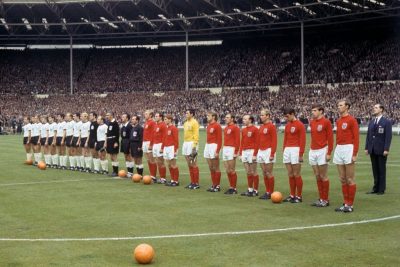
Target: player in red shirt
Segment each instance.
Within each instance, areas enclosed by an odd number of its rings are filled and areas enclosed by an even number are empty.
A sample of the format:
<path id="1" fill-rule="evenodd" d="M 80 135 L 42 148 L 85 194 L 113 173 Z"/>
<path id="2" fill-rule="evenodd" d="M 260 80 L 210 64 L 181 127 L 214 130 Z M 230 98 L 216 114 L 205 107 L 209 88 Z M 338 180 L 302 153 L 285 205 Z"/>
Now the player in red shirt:
<path id="1" fill-rule="evenodd" d="M 339 175 L 342 185 L 342 190 L 344 201 L 343 205 L 335 209 L 335 211 L 342 212 L 353 212 L 353 204 L 356 192 L 355 173 L 355 164 L 357 157 L 359 146 L 359 127 L 355 118 L 349 115 L 349 111 L 351 104 L 345 100 L 340 100 L 338 103 L 338 109 L 340 116 L 336 123 L 337 127 L 336 136 L 336 146 L 333 161 L 333 163 L 337 165 Z"/>
<path id="2" fill-rule="evenodd" d="M 143 143 L 142 148 L 143 152 L 146 156 L 146 157 L 148 164 L 150 174 L 154 182 L 155 181 L 156 182 L 157 165 L 152 153 L 153 137 L 155 125 L 155 123 L 153 119 L 154 114 L 152 110 L 145 110 L 144 115 L 145 121 L 143 129 Z"/>
<path id="3" fill-rule="evenodd" d="M 306 133 L 305 126 L 296 118 L 294 109 L 290 108 L 285 108 L 283 112 L 286 119 L 287 123 L 285 127 L 283 147 L 284 148 L 283 155 L 283 162 L 285 165 L 289 176 L 290 194 L 283 202 L 298 203 L 302 202 L 302 193 L 303 181 L 301 175 L 301 164 L 303 161 L 303 156 L 305 148 L 306 138 Z"/>
<path id="4" fill-rule="evenodd" d="M 220 169 L 219 154 L 222 144 L 222 130 L 221 125 L 217 122 L 218 118 L 218 114 L 214 112 L 208 112 L 207 117 L 208 125 L 206 129 L 207 135 L 206 143 L 204 151 L 204 157 L 207 161 L 211 174 L 212 186 L 206 191 L 211 192 L 220 192 L 220 186 L 221 174 Z"/>
<path id="5" fill-rule="evenodd" d="M 157 183 L 161 184 L 165 184 L 166 182 L 166 168 L 164 162 L 163 154 L 162 149 L 162 144 L 166 131 L 166 126 L 164 122 L 164 117 L 162 113 L 156 112 L 154 118 L 155 126 L 154 128 L 153 139 L 151 143 L 152 144 L 152 148 L 153 158 L 155 159 L 158 169 L 160 177 L 157 181 Z"/>
<path id="6" fill-rule="evenodd" d="M 179 145 L 179 132 L 177 128 L 173 123 L 173 118 L 171 114 L 167 114 L 164 118 L 164 121 L 166 125 L 166 130 L 163 141 L 162 148 L 163 153 L 163 157 L 166 161 L 170 172 L 171 180 L 164 185 L 169 186 L 179 186 L 179 169 L 176 163 Z"/>
<path id="7" fill-rule="evenodd" d="M 259 129 L 258 140 L 258 146 L 257 161 L 260 165 L 263 172 L 265 186 L 266 190 L 265 194 L 260 197 L 260 199 L 268 200 L 274 191 L 274 184 L 273 165 L 276 161 L 277 135 L 276 128 L 271 120 L 271 116 L 270 111 L 266 109 L 262 109 L 260 113 L 260 117 L 262 124 Z"/>
<path id="8" fill-rule="evenodd" d="M 312 167 L 316 180 L 319 193 L 319 199 L 311 206 L 321 207 L 325 207 L 329 206 L 329 180 L 327 176 L 328 164 L 330 160 L 333 147 L 333 132 L 331 123 L 324 115 L 324 109 L 321 105 L 317 104 L 312 106 L 312 116 L 313 118 L 310 123 L 311 133 L 311 148 L 309 154 L 309 162 Z"/>
<path id="9" fill-rule="evenodd" d="M 235 169 L 236 162 L 236 158 L 239 152 L 240 144 L 240 128 L 235 124 L 235 120 L 232 114 L 226 114 L 225 118 L 226 126 L 224 130 L 224 144 L 223 148 L 222 157 L 224 165 L 229 181 L 230 187 L 224 194 L 237 194 L 237 188 L 236 190 L 237 180 L 237 175 Z"/>
<path id="10" fill-rule="evenodd" d="M 245 127 L 242 130 L 242 134 L 240 150 L 241 159 L 244 164 L 247 176 L 248 184 L 248 190 L 240 195 L 249 197 L 258 196 L 259 177 L 257 174 L 257 164 L 256 157 L 258 150 L 258 128 L 253 125 L 254 121 L 254 117 L 250 115 L 244 115 L 243 118 L 243 123 Z"/>

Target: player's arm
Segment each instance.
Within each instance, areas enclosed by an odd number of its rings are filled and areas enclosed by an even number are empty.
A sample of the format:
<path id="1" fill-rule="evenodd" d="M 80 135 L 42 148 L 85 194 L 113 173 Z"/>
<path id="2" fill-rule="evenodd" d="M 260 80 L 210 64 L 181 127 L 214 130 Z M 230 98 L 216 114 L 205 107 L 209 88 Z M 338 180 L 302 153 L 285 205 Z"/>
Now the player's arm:
<path id="1" fill-rule="evenodd" d="M 193 132 L 193 145 L 194 147 L 192 148 L 196 148 L 199 142 L 199 124 L 196 120 L 193 124 L 192 130 Z"/>
<path id="2" fill-rule="evenodd" d="M 385 139 L 384 150 L 384 154 L 382 155 L 386 156 L 388 155 L 391 143 L 392 137 L 392 123 L 387 119 L 385 126 Z"/>
<path id="3" fill-rule="evenodd" d="M 240 134 L 241 136 L 240 129 L 239 127 L 234 127 L 234 131 L 235 145 L 235 150 L 234 155 L 235 157 L 239 154 L 240 144 L 241 146 L 241 141 Z"/>
<path id="4" fill-rule="evenodd" d="M 54 128 L 53 133 L 53 140 L 52 145 L 55 145 L 56 144 L 57 132 L 57 128 Z"/>
<path id="5" fill-rule="evenodd" d="M 272 123 L 270 128 L 271 138 L 271 152 L 270 159 L 273 159 L 275 156 L 276 151 L 277 147 L 277 133 L 276 128 Z"/>
<path id="6" fill-rule="evenodd" d="M 241 134 L 241 139 L 239 151 L 239 156 L 243 155 L 242 154 L 243 147 L 244 137 L 245 137 L 244 134 L 244 129 L 242 129 Z"/>
<path id="7" fill-rule="evenodd" d="M 175 153 L 176 154 L 178 153 L 179 145 L 179 132 L 177 127 L 174 127 L 173 130 L 174 143 Z"/>
<path id="8" fill-rule="evenodd" d="M 218 156 L 220 152 L 222 145 L 222 127 L 219 125 L 218 124 L 216 131 L 217 129 L 216 135 L 217 133 L 217 145 L 216 156 Z"/>
<path id="9" fill-rule="evenodd" d="M 255 159 L 257 155 L 258 151 L 259 144 L 258 146 L 259 138 L 259 131 L 257 128 L 255 131 L 255 147 L 253 153 L 253 159 Z"/>
<path id="10" fill-rule="evenodd" d="M 141 150 L 142 149 L 143 141 L 143 131 L 144 131 L 143 127 L 138 127 L 138 133 L 137 137 L 140 144 L 140 147 L 139 145 L 138 150 Z"/>
<path id="11" fill-rule="evenodd" d="M 61 142 L 61 145 L 63 145 L 65 141 L 66 135 L 66 128 L 63 129 L 63 134 Z"/>
<path id="12" fill-rule="evenodd" d="M 329 160 L 333 150 L 334 142 L 333 132 L 332 125 L 328 119 L 326 123 L 327 125 L 327 136 L 328 148 L 327 157 L 329 157 Z"/>
<path id="13" fill-rule="evenodd" d="M 287 128 L 286 130 L 287 127 L 287 123 L 284 130 L 284 134 L 283 147 L 283 151 L 285 149 L 287 140 Z"/>
<path id="14" fill-rule="evenodd" d="M 353 124 L 352 131 L 354 139 L 354 144 L 353 157 L 353 161 L 354 163 L 357 159 L 358 152 L 359 148 L 359 127 L 357 122 L 354 118 L 353 120 Z"/>
<path id="15" fill-rule="evenodd" d="M 45 145 L 48 145 L 49 134 L 49 130 L 47 127 L 46 132 L 46 136 Z"/>
<path id="16" fill-rule="evenodd" d="M 304 124 L 300 122 L 300 129 L 299 133 L 300 137 L 300 148 L 299 155 L 302 159 L 305 150 L 306 142 L 306 130 Z"/>
<path id="17" fill-rule="evenodd" d="M 31 139 L 31 129 L 28 129 L 28 135 L 27 144 L 29 144 Z"/>

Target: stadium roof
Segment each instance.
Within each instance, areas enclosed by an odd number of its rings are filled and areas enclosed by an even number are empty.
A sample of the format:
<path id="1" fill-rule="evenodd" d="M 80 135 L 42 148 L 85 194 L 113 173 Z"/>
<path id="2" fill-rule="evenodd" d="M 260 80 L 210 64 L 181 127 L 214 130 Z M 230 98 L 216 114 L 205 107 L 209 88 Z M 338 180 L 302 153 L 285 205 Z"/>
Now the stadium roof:
<path id="1" fill-rule="evenodd" d="M 379 18 L 400 17 L 400 0 L 254 0 L 250 1 L 236 0 L 108 0 L 90 0 L 86 1 L 78 0 L 0 0 L 0 43 L 13 43 L 17 42 L 34 43 L 54 41 L 68 41 L 70 37 L 79 42 L 114 39 L 121 39 L 173 37 L 183 37 L 187 31 L 191 36 L 212 36 L 279 29 L 298 28 L 301 22 L 307 27 L 336 24 L 340 23 L 371 20 Z"/>

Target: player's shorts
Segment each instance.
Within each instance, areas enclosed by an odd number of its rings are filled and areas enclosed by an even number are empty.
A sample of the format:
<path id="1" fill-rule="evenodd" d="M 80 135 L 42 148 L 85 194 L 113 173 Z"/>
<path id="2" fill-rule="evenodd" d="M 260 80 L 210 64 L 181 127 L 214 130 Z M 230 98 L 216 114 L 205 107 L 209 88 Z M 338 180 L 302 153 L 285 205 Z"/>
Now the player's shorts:
<path id="1" fill-rule="evenodd" d="M 30 143 L 34 145 L 38 145 L 37 144 L 39 140 L 39 136 L 35 136 L 31 137 Z"/>
<path id="2" fill-rule="evenodd" d="M 53 143 L 54 137 L 49 137 L 48 140 L 48 145 L 52 145 Z"/>
<path id="3" fill-rule="evenodd" d="M 23 143 L 25 146 L 28 142 L 28 137 L 24 137 L 23 139 Z"/>
<path id="4" fill-rule="evenodd" d="M 60 136 L 56 137 L 56 146 L 61 146 L 62 138 L 64 137 L 58 137 Z"/>
<path id="5" fill-rule="evenodd" d="M 152 151 L 152 153 L 153 157 L 157 158 L 159 157 L 163 157 L 163 153 L 161 152 L 162 144 L 163 143 L 156 143 L 158 144 L 153 144 Z"/>
<path id="6" fill-rule="evenodd" d="M 116 148 L 115 146 L 114 148 L 114 146 L 116 139 L 112 138 L 109 138 L 107 141 L 107 146 L 106 150 L 108 154 L 118 154 L 119 152 L 119 143 Z"/>
<path id="7" fill-rule="evenodd" d="M 249 164 L 253 163 L 254 149 L 247 149 L 242 151 L 241 159 L 243 163 L 251 163 Z"/>
<path id="8" fill-rule="evenodd" d="M 354 145 L 352 144 L 347 144 L 345 145 L 337 145 L 334 153 L 333 162 L 334 164 L 341 165 L 351 164 L 352 162 L 353 153 Z"/>
<path id="9" fill-rule="evenodd" d="M 130 149 L 129 139 L 123 138 L 122 140 L 121 138 L 120 151 L 120 152 L 125 154 L 129 154 L 129 147 Z"/>
<path id="10" fill-rule="evenodd" d="M 150 141 L 143 141 L 142 148 L 143 153 L 151 153 L 152 151 L 150 148 Z"/>
<path id="11" fill-rule="evenodd" d="M 142 147 L 139 142 L 130 142 L 130 152 L 131 156 L 135 158 L 139 158 L 143 157 L 143 149 L 141 149 Z"/>
<path id="12" fill-rule="evenodd" d="M 72 147 L 72 136 L 66 136 L 65 141 L 66 146 L 68 147 Z"/>
<path id="13" fill-rule="evenodd" d="M 286 164 L 300 164 L 299 155 L 300 151 L 300 147 L 285 147 L 283 154 L 283 163 Z"/>
<path id="14" fill-rule="evenodd" d="M 275 163 L 276 161 L 276 153 L 273 160 L 271 162 L 270 158 L 272 149 L 270 148 L 268 148 L 264 150 L 258 150 L 257 157 L 257 163 L 261 163 L 266 164 Z"/>
<path id="15" fill-rule="evenodd" d="M 46 142 L 46 138 L 40 138 L 40 142 L 41 146 L 45 146 Z"/>
<path id="16" fill-rule="evenodd" d="M 213 143 L 206 143 L 205 147 L 204 152 L 203 154 L 205 159 L 214 159 L 215 157 L 215 156 L 217 149 L 217 144 Z"/>
<path id="17" fill-rule="evenodd" d="M 177 159 L 177 157 L 175 155 L 175 147 L 173 146 L 166 146 L 168 147 L 164 147 L 163 154 L 163 158 L 166 160 L 170 160 Z"/>
<path id="18" fill-rule="evenodd" d="M 71 143 L 71 147 L 73 147 L 77 148 L 78 147 L 78 143 L 79 137 L 75 137 L 75 135 L 72 139 Z"/>
<path id="19" fill-rule="evenodd" d="M 99 141 L 97 142 L 95 147 L 96 151 L 99 151 L 103 149 L 105 142 L 106 141 Z"/>
<path id="20" fill-rule="evenodd" d="M 80 140 L 80 144 L 78 145 L 82 148 L 84 148 L 87 140 L 87 137 L 82 138 Z"/>
<path id="21" fill-rule="evenodd" d="M 326 159 L 328 148 L 329 147 L 323 147 L 325 148 L 315 150 L 311 149 L 309 152 L 309 164 L 312 166 L 319 166 L 326 165 L 327 163 Z"/>
<path id="22" fill-rule="evenodd" d="M 89 138 L 88 145 L 88 146 L 90 149 L 94 149 L 95 148 L 96 140 L 93 138 Z"/>
<path id="23" fill-rule="evenodd" d="M 224 146 L 222 150 L 222 160 L 225 161 L 229 161 L 234 159 L 234 157 L 235 147 L 229 146 Z"/>
<path id="24" fill-rule="evenodd" d="M 193 146 L 193 142 L 191 141 L 186 141 L 183 143 L 182 150 L 182 155 L 185 156 L 189 156 L 192 152 Z M 198 150 L 197 146 L 196 148 L 195 146 L 196 151 Z"/>

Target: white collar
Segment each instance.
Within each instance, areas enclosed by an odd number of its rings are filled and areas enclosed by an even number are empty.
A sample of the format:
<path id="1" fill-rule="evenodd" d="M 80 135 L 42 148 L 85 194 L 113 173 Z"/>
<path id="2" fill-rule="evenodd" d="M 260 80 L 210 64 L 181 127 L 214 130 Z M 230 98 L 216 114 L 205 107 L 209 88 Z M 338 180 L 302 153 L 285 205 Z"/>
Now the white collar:
<path id="1" fill-rule="evenodd" d="M 374 119 L 376 119 L 376 123 L 378 123 L 382 116 L 382 115 L 378 116 Z"/>

